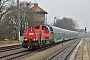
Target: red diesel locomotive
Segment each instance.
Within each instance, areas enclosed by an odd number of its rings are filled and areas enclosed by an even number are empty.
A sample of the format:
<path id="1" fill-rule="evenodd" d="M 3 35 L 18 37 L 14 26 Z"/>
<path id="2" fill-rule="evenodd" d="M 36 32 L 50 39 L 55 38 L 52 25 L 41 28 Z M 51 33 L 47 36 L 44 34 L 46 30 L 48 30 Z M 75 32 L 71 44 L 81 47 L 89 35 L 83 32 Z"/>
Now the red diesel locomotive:
<path id="1" fill-rule="evenodd" d="M 24 39 L 22 43 L 22 46 L 25 48 L 32 49 L 37 47 L 38 48 L 46 46 L 51 44 L 60 42 L 72 39 L 77 38 L 79 34 L 78 33 L 78 32 L 65 29 L 59 28 L 54 26 L 48 25 L 38 25 L 40 26 L 36 26 L 34 29 L 30 28 L 32 29 L 27 29 L 25 35 L 24 34 Z"/>
<path id="2" fill-rule="evenodd" d="M 52 43 L 52 35 L 49 29 L 45 26 L 39 25 L 40 26 L 36 26 L 34 29 L 30 28 L 32 29 L 27 29 L 25 35 L 24 36 L 24 40 L 22 44 L 23 47 L 25 48 L 32 49 L 36 47 L 42 47 L 48 45 Z"/>

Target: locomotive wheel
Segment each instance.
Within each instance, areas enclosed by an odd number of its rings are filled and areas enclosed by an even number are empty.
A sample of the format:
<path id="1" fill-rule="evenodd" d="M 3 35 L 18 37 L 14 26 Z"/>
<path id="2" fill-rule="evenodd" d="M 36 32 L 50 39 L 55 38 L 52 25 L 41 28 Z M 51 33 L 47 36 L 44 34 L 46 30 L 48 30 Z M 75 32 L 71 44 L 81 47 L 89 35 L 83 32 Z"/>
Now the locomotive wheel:
<path id="1" fill-rule="evenodd" d="M 23 47 L 26 48 L 28 47 L 28 43 L 27 45 L 28 42 L 23 41 L 22 44 Z"/>
<path id="2" fill-rule="evenodd" d="M 51 45 L 54 44 L 53 40 L 50 40 L 50 43 Z"/>
<path id="3" fill-rule="evenodd" d="M 43 47 L 47 46 L 46 41 L 45 39 L 42 43 L 43 43 Z"/>

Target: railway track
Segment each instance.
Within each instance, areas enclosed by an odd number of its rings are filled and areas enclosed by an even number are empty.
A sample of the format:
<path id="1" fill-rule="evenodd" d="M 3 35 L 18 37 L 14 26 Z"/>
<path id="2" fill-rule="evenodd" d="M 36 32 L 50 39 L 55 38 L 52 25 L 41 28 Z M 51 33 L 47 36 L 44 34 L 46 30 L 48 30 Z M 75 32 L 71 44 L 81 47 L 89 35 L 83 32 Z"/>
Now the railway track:
<path id="1" fill-rule="evenodd" d="M 30 50 L 23 48 L 12 50 L 0 53 L 0 60 L 19 60 L 26 57 L 31 56 L 41 51 L 50 47 L 50 46 L 36 50 L 33 51 L 32 49 L 30 52 Z"/>
<path id="2" fill-rule="evenodd" d="M 21 44 L 17 45 L 16 45 L 4 47 L 0 47 L 0 60 L 12 60 L 12 58 L 15 58 L 17 56 L 24 55 L 21 53 L 25 51 L 26 50 L 22 48 Z M 24 52 L 24 54 L 25 54 L 25 53 Z M 14 55 L 15 55 L 15 56 L 14 57 Z"/>
<path id="3" fill-rule="evenodd" d="M 8 50 L 4 48 L 6 50 L 4 52 L 0 52 L 0 60 L 19 60 L 23 58 L 25 58 L 29 56 L 31 56 L 39 52 L 52 47 L 56 45 L 58 44 L 55 44 L 55 45 L 51 45 L 37 50 L 31 51 L 30 51 L 27 49 L 23 48 L 19 48 L 19 46 L 16 46 L 17 49 L 14 49 L 14 47 L 11 47 L 10 50 Z M 52 57 L 50 58 L 50 57 L 45 60 L 52 59 Z M 62 41 L 61 43 L 63 43 Z M 73 44 L 73 43 L 72 42 L 72 44 Z M 9 47 L 8 46 L 8 48 L 9 48 Z M 66 48 L 67 48 L 67 47 L 66 46 Z M 2 49 L 3 51 L 3 48 Z M 57 54 L 56 53 L 56 55 L 57 55 Z"/>
<path id="4" fill-rule="evenodd" d="M 23 55 L 29 53 L 27 52 L 28 53 L 24 52 L 28 49 L 19 48 L 21 49 L 17 49 L 4 52 L 0 53 L 0 59 L 3 60 L 11 60 L 15 58 Z"/>
<path id="5" fill-rule="evenodd" d="M 19 60 L 20 58 L 25 58 L 25 55 L 26 57 L 34 55 L 35 53 L 37 53 L 43 50 L 49 48 L 55 45 L 52 45 L 44 48 L 41 48 L 41 49 L 35 50 L 33 51 L 32 50 L 30 51 L 28 49 L 25 49 L 25 48 L 18 48 L 16 49 L 13 46 L 10 46 L 10 47 L 4 47 L 1 49 L 4 50 L 3 52 L 0 53 L 0 60 L 16 60 L 16 59 Z M 18 46 L 17 47 L 18 47 Z M 8 49 L 7 48 L 8 48 Z M 9 48 L 10 48 L 10 49 Z M 13 48 L 14 48 L 14 49 Z M 5 50 L 4 49 L 5 49 Z M 9 49 L 9 50 L 8 50 Z"/>
<path id="6" fill-rule="evenodd" d="M 42 59 L 43 60 L 68 60 L 72 52 L 80 41 L 81 39 L 80 40 L 76 40 L 71 43 L 68 45 L 64 47 L 63 47 L 57 51 L 52 54 L 51 54 L 48 56 Z"/>
<path id="7" fill-rule="evenodd" d="M 13 50 L 18 49 L 22 47 L 20 43 L 19 45 L 16 45 L 4 47 L 0 47 L 0 53 L 3 52 Z"/>

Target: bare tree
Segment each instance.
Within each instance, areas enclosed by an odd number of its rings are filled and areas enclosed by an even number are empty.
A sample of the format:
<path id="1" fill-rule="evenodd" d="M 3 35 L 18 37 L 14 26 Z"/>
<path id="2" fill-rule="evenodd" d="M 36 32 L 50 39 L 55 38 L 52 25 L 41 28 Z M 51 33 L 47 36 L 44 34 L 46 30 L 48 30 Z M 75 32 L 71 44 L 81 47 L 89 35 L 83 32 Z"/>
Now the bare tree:
<path id="1" fill-rule="evenodd" d="M 4 32 L 3 23 L 0 22 L 0 40 L 3 40 L 4 38 Z"/>
<path id="2" fill-rule="evenodd" d="M 32 6 L 32 2 L 27 3 L 29 2 L 21 2 L 20 5 L 20 35 L 22 36 L 24 32 L 28 27 L 29 21 L 29 15 L 28 11 L 31 7 Z"/>
<path id="3" fill-rule="evenodd" d="M 11 21 L 11 18 L 9 14 L 11 13 L 11 9 L 12 5 L 15 5 L 13 4 L 14 0 L 0 0 L 0 9 L 1 7 L 0 12 L 0 26 L 1 30 L 0 28 L 0 34 L 4 34 L 0 36 L 1 38 L 0 39 L 2 40 L 6 38 L 10 39 L 10 35 L 11 33 L 10 32 L 12 28 L 11 27 L 9 24 L 9 20 L 8 22 L 9 18 Z"/>
<path id="4" fill-rule="evenodd" d="M 55 26 L 66 29 L 72 30 L 76 30 L 77 27 L 79 27 L 76 21 L 71 18 L 62 17 L 64 18 L 60 19 L 57 19 L 55 25 Z"/>
<path id="5" fill-rule="evenodd" d="M 17 33 L 16 32 L 17 32 L 17 5 L 13 4 L 9 7 L 9 12 L 5 14 L 5 16 L 3 17 L 2 22 L 3 22 L 3 28 L 5 33 L 4 33 L 4 36 L 2 36 L 9 39 L 15 39 L 16 40 L 17 39 Z M 27 2 L 20 2 L 20 21 L 19 21 L 19 27 L 20 27 L 20 35 L 22 36 L 26 28 L 26 23 L 28 22 L 26 20 L 27 20 L 27 17 L 26 16 L 29 16 L 27 15 L 27 8 L 29 9 L 31 6 L 29 5 L 29 7 L 27 7 Z M 3 30 L 2 31 L 0 31 L 1 33 Z M 0 26 L 1 28 L 2 26 Z M 9 31 L 7 32 L 7 31 Z M 6 34 L 7 33 L 7 34 Z M 12 37 L 12 38 L 11 38 Z"/>
<path id="6" fill-rule="evenodd" d="M 11 5 L 12 4 L 14 0 L 0 0 L 0 20 L 2 20 L 5 16 L 5 14 L 9 12 Z"/>

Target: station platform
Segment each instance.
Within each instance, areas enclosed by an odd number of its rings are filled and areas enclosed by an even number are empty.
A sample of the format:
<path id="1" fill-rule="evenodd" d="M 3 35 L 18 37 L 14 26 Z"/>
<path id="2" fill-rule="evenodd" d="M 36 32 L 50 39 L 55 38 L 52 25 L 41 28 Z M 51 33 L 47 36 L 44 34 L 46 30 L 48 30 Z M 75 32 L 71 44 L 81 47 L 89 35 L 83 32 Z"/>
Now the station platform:
<path id="1" fill-rule="evenodd" d="M 72 54 L 69 60 L 90 60 L 90 38 L 83 38 L 77 46 L 73 53 Z"/>

